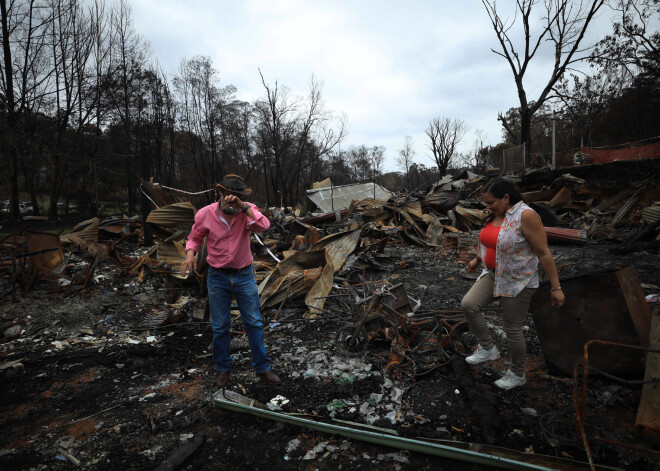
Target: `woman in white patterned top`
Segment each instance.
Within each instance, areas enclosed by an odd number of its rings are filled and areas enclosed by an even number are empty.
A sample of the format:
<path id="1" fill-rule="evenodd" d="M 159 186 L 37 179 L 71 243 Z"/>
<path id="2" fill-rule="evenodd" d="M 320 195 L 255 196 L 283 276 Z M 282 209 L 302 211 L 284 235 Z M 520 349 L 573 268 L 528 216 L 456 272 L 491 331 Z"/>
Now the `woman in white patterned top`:
<path id="1" fill-rule="evenodd" d="M 511 354 L 511 367 L 502 378 L 495 382 L 496 387 L 507 390 L 525 384 L 525 366 L 526 346 L 523 335 L 523 328 L 530 301 L 538 286 L 538 267 L 539 261 L 551 284 L 551 305 L 558 309 L 564 305 L 564 296 L 559 281 L 556 266 L 548 247 L 546 233 L 539 215 L 522 201 L 522 196 L 513 183 L 500 177 L 488 182 L 484 187 L 483 198 L 491 215 L 479 237 L 479 249 L 477 257 L 468 264 L 467 271 L 474 272 L 483 261 L 485 268 L 473 286 L 464 297 L 461 305 L 470 326 L 478 341 L 477 350 L 465 360 L 471 365 L 477 365 L 499 358 L 499 351 L 494 345 L 481 310 L 496 299 L 501 299 L 503 308 L 503 322 Z"/>

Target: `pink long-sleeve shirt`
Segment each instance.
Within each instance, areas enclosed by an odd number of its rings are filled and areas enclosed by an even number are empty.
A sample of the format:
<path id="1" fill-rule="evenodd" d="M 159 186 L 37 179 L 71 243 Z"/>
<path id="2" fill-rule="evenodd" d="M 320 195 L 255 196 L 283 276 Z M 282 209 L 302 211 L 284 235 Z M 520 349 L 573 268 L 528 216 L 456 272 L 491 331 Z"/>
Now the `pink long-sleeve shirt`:
<path id="1" fill-rule="evenodd" d="M 206 237 L 207 241 L 207 263 L 216 268 L 244 268 L 252 263 L 253 259 L 250 247 L 250 232 L 262 232 L 270 228 L 270 222 L 254 205 L 250 204 L 254 216 L 253 220 L 244 212 L 234 215 L 230 225 L 220 210 L 217 202 L 201 208 L 195 215 L 195 222 L 190 232 L 186 246 L 186 251 L 192 249 L 197 253 Z"/>

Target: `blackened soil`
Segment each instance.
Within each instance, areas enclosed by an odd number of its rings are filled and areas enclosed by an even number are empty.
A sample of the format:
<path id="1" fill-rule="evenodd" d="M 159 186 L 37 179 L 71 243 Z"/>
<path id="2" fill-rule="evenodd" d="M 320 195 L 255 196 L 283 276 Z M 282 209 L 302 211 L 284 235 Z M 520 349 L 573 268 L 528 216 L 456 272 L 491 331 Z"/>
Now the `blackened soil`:
<path id="1" fill-rule="evenodd" d="M 0 363 L 21 360 L 24 370 L 6 373 L 0 385 L 1 469 L 73 469 L 67 454 L 80 460 L 81 468 L 98 470 L 153 469 L 199 430 L 207 433 L 207 441 L 187 462 L 188 469 L 409 469 L 480 470 L 488 467 L 369 444 L 223 410 L 211 405 L 215 373 L 210 361 L 211 327 L 196 320 L 147 331 L 135 327 L 146 313 L 168 310 L 161 278 L 147 273 L 144 285 L 125 275 L 108 269 L 106 278 L 83 297 L 63 297 L 44 283 L 9 308 L 2 307 L 3 321 L 24 321 L 25 331 L 19 339 L 4 343 Z M 549 376 L 530 317 L 525 336 L 528 343 L 527 386 L 503 393 L 491 385 L 507 367 L 507 343 L 501 328 L 499 303 L 492 304 L 486 312 L 496 344 L 504 353 L 503 358 L 486 367 L 470 368 L 448 346 L 431 354 L 436 368 L 419 376 L 386 373 L 388 342 L 370 342 L 365 356 L 347 357 L 338 352 L 333 338 L 340 327 L 355 320 L 344 297 L 329 299 L 326 315 L 314 320 L 302 320 L 302 310 L 290 307 L 262 312 L 266 325 L 277 316 L 277 322 L 266 329 L 267 349 L 284 384 L 277 388 L 261 382 L 251 371 L 250 356 L 239 319 L 234 326 L 234 364 L 227 389 L 266 404 L 278 395 L 289 400 L 280 406 L 284 412 L 301 413 L 327 422 L 338 419 L 395 430 L 400 436 L 487 444 L 584 462 L 588 459 L 576 432 L 572 379 Z M 587 394 L 585 426 L 596 463 L 630 469 L 658 469 L 657 454 L 635 451 L 624 444 L 653 449 L 653 444 L 638 434 L 634 425 L 641 389 L 592 377 Z M 457 314 L 436 314 L 459 310 L 461 298 L 474 281 L 463 278 L 456 256 L 418 248 L 388 247 L 388 269 L 350 275 L 351 283 L 385 280 L 393 284 L 403 283 L 408 294 L 422 303 L 416 317 L 433 315 L 455 319 Z M 552 248 L 563 276 L 611 266 L 635 266 L 643 284 L 660 286 L 659 257 L 655 252 L 613 257 L 601 246 Z M 190 289 L 191 302 L 181 309 L 185 318 L 205 302 Z M 357 288 L 362 296 L 378 283 Z"/>

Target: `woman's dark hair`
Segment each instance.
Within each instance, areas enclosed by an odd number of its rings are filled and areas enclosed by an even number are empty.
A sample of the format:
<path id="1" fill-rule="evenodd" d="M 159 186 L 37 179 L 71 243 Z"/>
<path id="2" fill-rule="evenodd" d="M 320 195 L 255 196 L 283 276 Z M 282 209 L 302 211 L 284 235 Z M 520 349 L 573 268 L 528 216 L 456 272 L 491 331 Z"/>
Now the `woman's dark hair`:
<path id="1" fill-rule="evenodd" d="M 524 200 L 520 191 L 514 183 L 503 178 L 499 177 L 500 178 L 495 178 L 487 182 L 483 189 L 483 193 L 490 193 L 497 198 L 503 198 L 507 193 L 509 196 L 509 202 L 512 206 Z"/>

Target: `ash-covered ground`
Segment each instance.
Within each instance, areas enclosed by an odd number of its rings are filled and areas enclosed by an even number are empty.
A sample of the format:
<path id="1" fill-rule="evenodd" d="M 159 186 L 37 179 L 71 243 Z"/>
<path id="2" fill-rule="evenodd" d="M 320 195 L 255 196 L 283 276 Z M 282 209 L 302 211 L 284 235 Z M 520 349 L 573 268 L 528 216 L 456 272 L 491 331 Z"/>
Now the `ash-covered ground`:
<path id="1" fill-rule="evenodd" d="M 442 469 L 449 470 L 490 469 L 484 466 L 369 444 L 223 410 L 212 405 L 215 372 L 211 362 L 211 325 L 191 317 L 205 306 L 197 288 L 184 289 L 174 304 L 165 303 L 168 291 L 161 277 L 147 272 L 143 282 L 108 261 L 98 268 L 92 288 L 77 295 L 56 284 L 38 280 L 27 295 L 4 298 L 0 310 L 4 325 L 20 325 L 20 332 L 0 345 L 0 364 L 17 363 L 4 369 L 0 389 L 0 469 L 73 469 L 77 460 L 82 470 L 153 469 L 202 430 L 207 434 L 203 446 L 188 459 L 183 469 Z M 267 349 L 284 384 L 277 388 L 260 382 L 250 369 L 250 353 L 239 318 L 234 319 L 234 363 L 228 389 L 259 402 L 324 421 L 343 420 L 389 429 L 404 437 L 479 443 L 586 462 L 587 457 L 576 430 L 572 378 L 549 375 L 530 314 L 525 334 L 528 349 L 527 386 L 503 393 L 491 385 L 507 367 L 507 351 L 499 303 L 492 304 L 486 311 L 497 346 L 504 352 L 503 358 L 484 368 L 470 368 L 450 349 L 430 351 L 428 361 L 437 367 L 418 375 L 386 373 L 388 343 L 370 342 L 365 355 L 343 356 L 334 341 L 338 329 L 356 320 L 337 296 L 328 298 L 325 314 L 311 320 L 303 318 L 304 309 L 288 306 L 264 311 Z M 634 470 L 659 469 L 659 455 L 637 450 L 624 444 L 651 449 L 654 445 L 639 435 L 634 425 L 641 389 L 594 377 L 590 378 L 584 422 L 596 463 Z M 474 281 L 464 278 L 456 256 L 419 248 L 390 245 L 378 262 L 386 269 L 360 272 L 357 292 L 364 294 L 380 280 L 403 284 L 409 296 L 421 302 L 416 317 L 460 310 L 461 299 Z M 603 245 L 551 246 L 562 277 L 612 267 L 634 266 L 647 295 L 660 291 L 659 253 L 647 252 L 615 257 Z M 144 321 L 166 316 L 179 322 L 153 329 Z M 0 289 L 3 293 L 11 289 L 3 278 Z M 136 250 L 123 242 L 121 250 Z M 71 270 L 76 270 L 76 257 L 71 259 Z"/>

